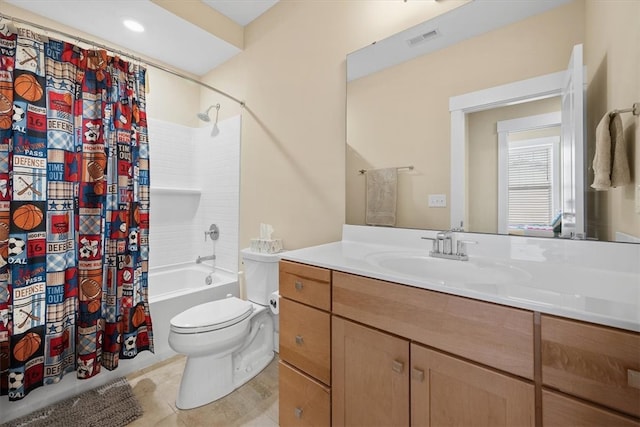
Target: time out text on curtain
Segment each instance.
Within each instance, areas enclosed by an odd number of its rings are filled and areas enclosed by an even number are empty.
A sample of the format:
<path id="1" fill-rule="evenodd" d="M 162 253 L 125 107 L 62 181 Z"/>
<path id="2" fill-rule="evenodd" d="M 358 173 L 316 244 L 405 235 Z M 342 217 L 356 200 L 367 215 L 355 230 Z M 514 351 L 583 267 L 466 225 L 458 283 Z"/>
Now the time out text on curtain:
<path id="1" fill-rule="evenodd" d="M 75 371 L 78 378 L 88 378 L 100 373 L 101 367 L 116 369 L 120 358 L 131 358 L 144 349 L 153 351 L 152 329 L 147 294 L 149 211 L 149 158 L 145 104 L 145 69 L 101 50 L 85 49 L 67 42 L 52 39 L 20 27 L 17 33 L 0 32 L 0 395 L 8 395 L 9 400 L 20 400 L 38 386 L 56 383 L 67 373 Z"/>

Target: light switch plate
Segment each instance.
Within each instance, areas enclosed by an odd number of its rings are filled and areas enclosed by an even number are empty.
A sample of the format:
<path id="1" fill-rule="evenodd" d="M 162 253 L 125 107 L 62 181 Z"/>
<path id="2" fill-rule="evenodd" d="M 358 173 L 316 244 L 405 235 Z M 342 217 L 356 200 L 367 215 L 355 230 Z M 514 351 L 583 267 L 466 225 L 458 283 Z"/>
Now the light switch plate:
<path id="1" fill-rule="evenodd" d="M 430 194 L 428 197 L 428 206 L 430 207 L 441 208 L 445 208 L 446 206 L 446 194 Z"/>

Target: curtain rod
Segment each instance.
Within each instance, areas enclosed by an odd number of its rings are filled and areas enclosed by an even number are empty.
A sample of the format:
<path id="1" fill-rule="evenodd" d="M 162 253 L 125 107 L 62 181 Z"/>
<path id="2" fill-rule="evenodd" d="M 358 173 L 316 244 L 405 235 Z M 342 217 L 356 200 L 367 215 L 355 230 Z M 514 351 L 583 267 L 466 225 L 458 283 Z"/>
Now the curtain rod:
<path id="1" fill-rule="evenodd" d="M 7 19 L 14 22 L 28 25 L 44 31 L 52 32 L 83 43 L 96 47 L 104 49 L 123 56 L 128 57 L 152 67 L 166 72 L 197 84 L 211 90 L 232 100 L 238 103 L 241 107 L 245 107 L 245 102 L 238 99 L 216 88 L 191 77 L 161 65 L 141 58 L 126 52 L 74 35 L 55 29 L 31 22 L 20 18 L 16 18 L 2 13 L 0 13 L 0 17 Z"/>

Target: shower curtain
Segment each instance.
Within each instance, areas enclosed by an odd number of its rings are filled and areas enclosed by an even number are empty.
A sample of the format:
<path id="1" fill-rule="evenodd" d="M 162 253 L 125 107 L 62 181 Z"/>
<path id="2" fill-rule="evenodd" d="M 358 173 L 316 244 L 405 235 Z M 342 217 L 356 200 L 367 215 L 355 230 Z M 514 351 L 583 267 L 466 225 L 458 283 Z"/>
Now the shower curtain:
<path id="1" fill-rule="evenodd" d="M 145 106 L 145 69 L 99 50 L 84 49 L 69 43 L 48 38 L 19 27 L 18 34 L 0 31 L 0 395 L 8 395 L 9 400 L 20 400 L 37 387 L 58 382 L 65 374 L 75 371 L 78 378 L 89 378 L 99 373 L 102 366 L 109 370 L 117 368 L 119 359 L 134 358 L 139 351 L 153 350 L 151 321 L 147 297 L 149 209 L 149 160 Z"/>

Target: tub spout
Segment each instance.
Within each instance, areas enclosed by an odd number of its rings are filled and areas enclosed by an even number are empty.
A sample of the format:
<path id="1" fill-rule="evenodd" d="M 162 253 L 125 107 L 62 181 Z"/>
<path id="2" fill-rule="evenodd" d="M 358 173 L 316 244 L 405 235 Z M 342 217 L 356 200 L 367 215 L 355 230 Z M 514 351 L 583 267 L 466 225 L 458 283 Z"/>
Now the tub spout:
<path id="1" fill-rule="evenodd" d="M 211 260 L 215 260 L 217 256 L 213 255 L 208 255 L 210 256 L 198 256 L 196 260 L 196 263 L 199 264 L 203 262 L 204 261 Z"/>

